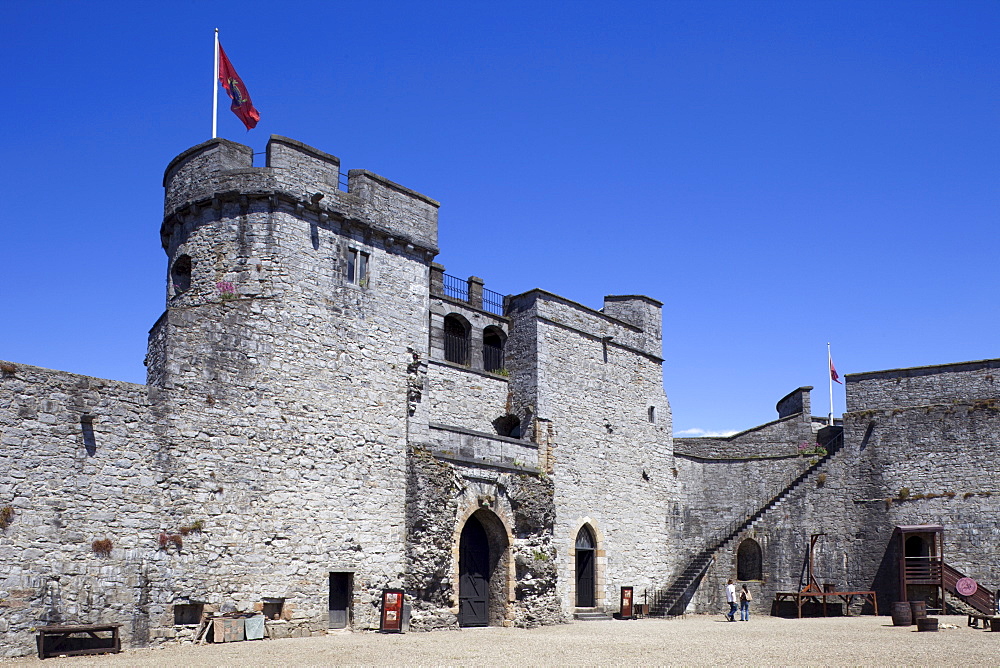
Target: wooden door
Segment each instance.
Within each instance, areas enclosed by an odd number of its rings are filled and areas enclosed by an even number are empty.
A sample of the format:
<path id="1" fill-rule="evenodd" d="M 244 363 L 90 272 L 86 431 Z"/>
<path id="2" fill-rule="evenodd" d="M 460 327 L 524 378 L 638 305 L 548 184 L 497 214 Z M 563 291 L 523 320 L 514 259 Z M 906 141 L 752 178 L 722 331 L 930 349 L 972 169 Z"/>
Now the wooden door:
<path id="1" fill-rule="evenodd" d="M 595 607 L 595 541 L 589 529 L 585 526 L 580 529 L 576 541 L 576 561 L 575 565 L 576 587 L 576 607 Z"/>
<path id="2" fill-rule="evenodd" d="M 476 518 L 470 518 L 462 532 L 460 540 L 459 569 L 460 573 L 459 590 L 459 626 L 488 626 L 489 548 L 487 534 L 481 523 Z"/>

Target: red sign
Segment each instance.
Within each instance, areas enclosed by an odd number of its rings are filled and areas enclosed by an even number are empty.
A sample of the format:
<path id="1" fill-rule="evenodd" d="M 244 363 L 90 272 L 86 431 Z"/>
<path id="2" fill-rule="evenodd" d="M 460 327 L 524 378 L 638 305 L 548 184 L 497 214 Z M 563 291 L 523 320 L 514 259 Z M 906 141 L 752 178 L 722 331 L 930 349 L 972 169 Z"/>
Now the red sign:
<path id="1" fill-rule="evenodd" d="M 383 590 L 382 599 L 382 606 L 380 631 L 385 632 L 401 632 L 404 594 L 403 590 L 393 589 Z"/>
<path id="2" fill-rule="evenodd" d="M 620 617 L 623 619 L 629 619 L 633 618 L 633 587 L 621 587 L 620 612 Z"/>

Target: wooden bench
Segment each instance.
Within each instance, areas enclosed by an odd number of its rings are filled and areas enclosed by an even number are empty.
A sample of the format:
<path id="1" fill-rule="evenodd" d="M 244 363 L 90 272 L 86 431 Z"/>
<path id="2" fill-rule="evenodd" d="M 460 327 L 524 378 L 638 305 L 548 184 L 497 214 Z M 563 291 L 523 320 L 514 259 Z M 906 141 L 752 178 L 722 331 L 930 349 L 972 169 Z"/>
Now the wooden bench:
<path id="1" fill-rule="evenodd" d="M 117 653 L 121 651 L 119 632 L 120 624 L 96 624 L 94 625 L 57 625 L 37 627 L 36 642 L 40 659 L 62 655 L 72 656 Z M 110 636 L 102 636 L 98 633 L 110 633 Z"/>
<path id="2" fill-rule="evenodd" d="M 967 626 L 975 628 L 979 628 L 979 621 L 982 620 L 984 630 L 988 626 L 990 630 L 995 632 L 1000 631 L 1000 615 L 972 614 L 968 614 L 968 619 Z"/>

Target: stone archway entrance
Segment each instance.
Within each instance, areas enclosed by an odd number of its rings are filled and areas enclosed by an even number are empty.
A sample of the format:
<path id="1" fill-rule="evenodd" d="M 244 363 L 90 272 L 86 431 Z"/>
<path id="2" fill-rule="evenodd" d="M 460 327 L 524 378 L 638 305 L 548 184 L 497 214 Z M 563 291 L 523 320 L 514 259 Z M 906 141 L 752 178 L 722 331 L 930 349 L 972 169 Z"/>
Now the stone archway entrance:
<path id="1" fill-rule="evenodd" d="M 508 545 L 507 533 L 501 521 L 490 511 L 481 509 L 468 518 L 462 530 L 459 541 L 459 610 L 458 617 L 459 625 L 465 627 L 501 625 L 506 614 L 507 597 Z"/>
<path id="2" fill-rule="evenodd" d="M 488 626 L 489 580 L 489 546 L 486 532 L 482 525 L 475 517 L 471 517 L 466 524 L 460 537 L 459 560 L 460 577 L 459 588 L 459 625 L 464 626 Z"/>
<path id="3" fill-rule="evenodd" d="M 595 607 L 596 603 L 595 591 L 596 579 L 595 574 L 596 558 L 596 542 L 592 533 L 588 526 L 584 525 L 580 529 L 577 535 L 575 546 L 575 563 L 576 607 L 586 608 Z"/>

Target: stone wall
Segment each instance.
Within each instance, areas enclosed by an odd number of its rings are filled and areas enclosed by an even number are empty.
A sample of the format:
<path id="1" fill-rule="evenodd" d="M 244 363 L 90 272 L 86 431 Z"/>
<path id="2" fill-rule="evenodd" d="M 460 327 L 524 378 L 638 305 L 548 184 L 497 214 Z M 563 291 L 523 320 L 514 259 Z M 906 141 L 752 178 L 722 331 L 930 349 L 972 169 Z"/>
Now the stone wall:
<path id="1" fill-rule="evenodd" d="M 675 496 L 672 466 L 670 409 L 663 391 L 659 336 L 631 324 L 541 291 L 534 291 L 510 299 L 512 367 L 512 383 L 516 408 L 533 416 L 534 439 L 550 451 L 549 468 L 554 485 L 556 518 L 554 533 L 559 579 L 559 595 L 566 614 L 575 608 L 575 540 L 581 527 L 588 524 L 597 538 L 597 606 L 617 610 L 619 586 L 633 586 L 642 591 L 667 573 L 676 557 L 663 529 L 665 509 Z"/>
<path id="2" fill-rule="evenodd" d="M 807 468 L 814 455 L 802 455 L 799 445 L 811 449 L 816 445 L 819 425 L 807 412 L 797 412 L 728 437 L 674 438 L 675 466 L 681 502 L 671 515 L 670 527 L 673 538 L 681 546 L 681 552 L 687 557 L 706 547 L 719 537 L 722 530 L 766 504 Z M 809 405 L 809 388 L 800 388 L 778 402 L 779 416 L 790 404 L 797 408 Z"/>
<path id="3" fill-rule="evenodd" d="M 847 393 L 846 434 L 857 473 L 852 499 L 857 509 L 859 532 L 856 560 L 884 599 L 891 602 L 896 594 L 895 571 L 887 572 L 893 527 L 903 525 L 939 524 L 944 527 L 944 561 L 995 592 L 1000 584 L 1000 552 L 996 548 L 1000 527 L 1000 485 L 996 473 L 1000 442 L 1000 359 L 845 376 Z"/>
<path id="4" fill-rule="evenodd" d="M 491 624 L 528 627 L 565 621 L 556 590 L 555 548 L 552 542 L 552 530 L 555 517 L 551 481 L 538 474 L 501 467 L 484 468 L 470 463 L 445 462 L 418 447 L 411 450 L 408 479 L 407 544 L 409 568 L 405 584 L 413 599 L 412 628 L 419 630 L 458 627 L 458 539 L 467 520 L 475 513 L 493 518 L 493 522 L 484 522 L 492 533 L 491 542 L 503 546 L 497 573 L 491 586 Z"/>
<path id="5" fill-rule="evenodd" d="M 1000 490 L 995 475 L 1000 429 L 1000 392 L 994 379 L 1000 369 L 1000 360 L 985 361 L 849 375 L 845 377 L 849 411 L 844 416 L 844 447 L 746 531 L 719 550 L 689 609 L 710 612 L 725 610 L 723 587 L 726 579 L 735 576 L 738 546 L 743 539 L 754 538 L 763 549 L 763 580 L 751 583 L 757 612 L 771 612 L 775 591 L 796 591 L 805 585 L 810 535 L 819 534 L 814 551 L 814 575 L 820 583 L 828 583 L 841 590 L 876 590 L 880 613 L 888 614 L 891 604 L 901 598 L 898 585 L 898 540 L 893 528 L 905 525 L 940 525 L 944 527 L 944 561 L 994 592 L 1000 584 L 1000 565 L 995 547 L 1000 524 L 997 519 Z M 871 608 L 858 602 L 855 612 Z"/>
<path id="6" fill-rule="evenodd" d="M 33 627 L 48 623 L 127 622 L 122 630 L 123 642 L 143 641 L 147 635 L 150 594 L 149 574 L 158 570 L 164 557 L 158 548 L 156 529 L 168 521 L 159 494 L 166 482 L 150 470 L 147 387 L 5 362 L 0 370 L 0 508 L 10 508 L 9 525 L 0 532 L 0 635 L 0 656 L 13 656 L 34 648 Z M 91 546 L 95 540 L 111 540 L 110 555 L 98 555 Z"/>

